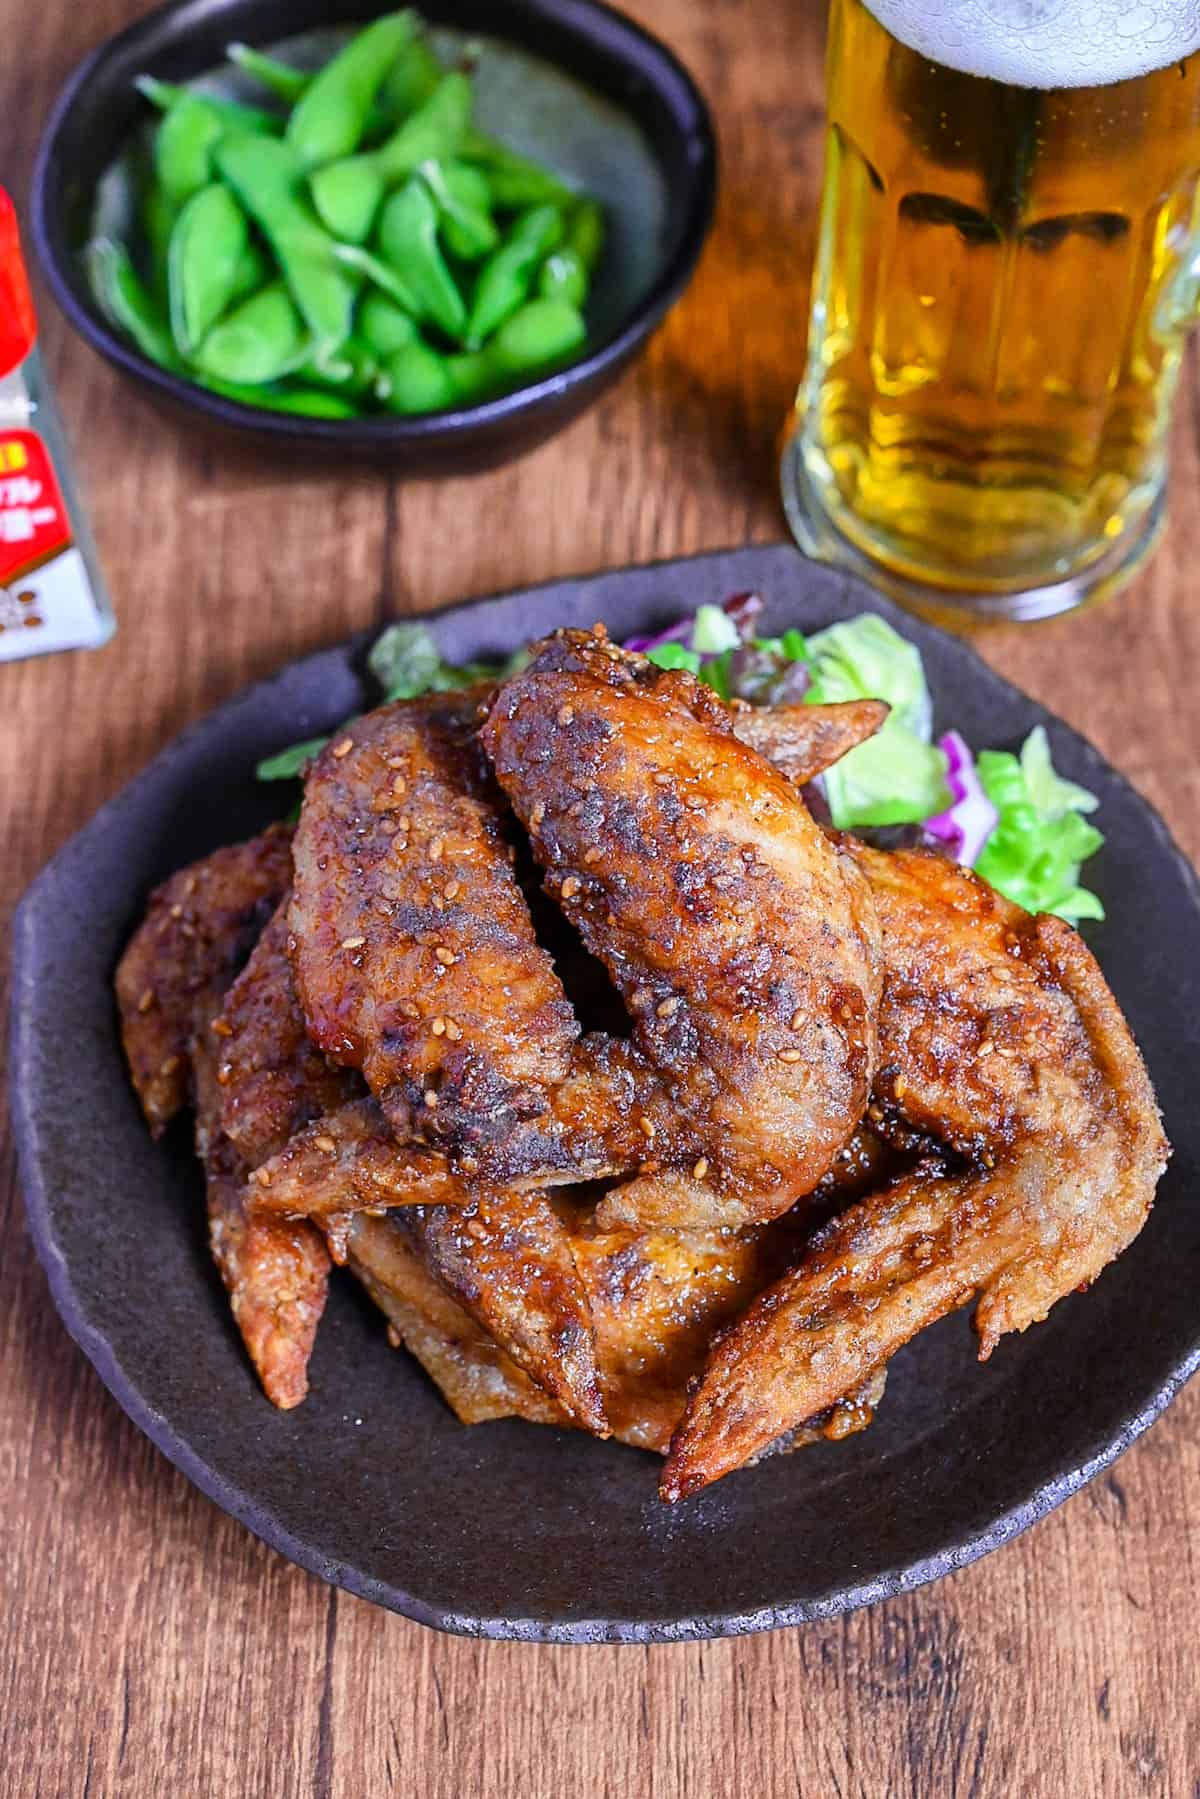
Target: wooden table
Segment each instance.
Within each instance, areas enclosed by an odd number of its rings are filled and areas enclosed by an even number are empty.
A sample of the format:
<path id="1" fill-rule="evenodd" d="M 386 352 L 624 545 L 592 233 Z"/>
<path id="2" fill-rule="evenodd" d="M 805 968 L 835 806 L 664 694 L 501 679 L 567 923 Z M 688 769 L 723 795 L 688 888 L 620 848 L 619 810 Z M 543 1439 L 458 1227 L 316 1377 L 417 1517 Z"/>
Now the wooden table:
<path id="1" fill-rule="evenodd" d="M 24 1230 L 11 1150 L 6 1145 L 0 1301 L 4 1610 L 0 1682 L 0 1790 L 9 1795 L 292 1799 L 293 1794 L 568 1797 L 656 1795 L 1181 1795 L 1200 1791 L 1200 1705 L 1196 1661 L 1200 1392 L 1194 1389 L 1112 1471 L 1007 1549 L 940 1585 L 852 1617 L 756 1639 L 669 1647 L 578 1650 L 455 1641 L 373 1609 L 293 1568 L 196 1493 L 126 1421 L 59 1324 Z M 186 722 L 289 657 L 399 614 L 566 572 L 782 535 L 773 439 L 801 365 L 821 134 L 820 0 L 638 0 L 633 8 L 674 44 L 710 96 L 720 126 L 725 169 L 718 227 L 698 278 L 639 367 L 592 413 L 543 451 L 485 478 L 401 485 L 362 469 L 291 470 L 237 450 L 195 445 L 65 331 L 46 302 L 45 337 L 119 611 L 120 634 L 101 654 L 64 655 L 1 669 L 0 765 L 9 818 L 0 880 L 11 903 L 49 853 Z M 1163 551 L 1125 599 L 1090 616 L 1034 630 L 992 629 L 981 642 L 993 663 L 1082 728 L 1168 813 L 1185 847 L 1200 850 L 1200 720 L 1177 703 L 1200 649 L 1193 571 L 1200 548 L 1200 382 L 1191 359 L 1177 416 L 1175 520 Z M 0 176 L 24 199 L 35 136 L 51 96 L 78 57 L 138 9 L 127 0 L 27 7 L 0 70 Z"/>

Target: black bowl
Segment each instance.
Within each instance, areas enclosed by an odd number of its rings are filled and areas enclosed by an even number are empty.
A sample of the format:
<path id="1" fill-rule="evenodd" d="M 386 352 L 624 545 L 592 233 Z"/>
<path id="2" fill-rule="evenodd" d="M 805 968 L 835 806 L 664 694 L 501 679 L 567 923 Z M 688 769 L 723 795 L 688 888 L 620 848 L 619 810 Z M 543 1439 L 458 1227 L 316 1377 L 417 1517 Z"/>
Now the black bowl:
<path id="1" fill-rule="evenodd" d="M 763 628 L 812 630 L 867 609 L 879 612 L 922 650 L 939 732 L 954 724 L 973 745 L 1015 748 L 1036 724 L 1048 729 L 1055 767 L 1096 793 L 1106 844 L 1087 872 L 1108 916 L 1084 929 L 1143 1048 L 1175 1152 L 1144 1231 L 1088 1292 L 1063 1299 L 1041 1326 L 1007 1338 L 983 1366 L 965 1313 L 926 1330 L 891 1362 L 887 1395 L 869 1431 L 761 1462 L 671 1509 L 656 1499 L 657 1460 L 636 1449 L 513 1420 L 461 1427 L 415 1362 L 389 1349 L 382 1321 L 349 1280 L 337 1280 L 316 1342 L 309 1399 L 293 1412 L 272 1409 L 245 1358 L 204 1239 L 202 1183 L 184 1129 L 155 1144 L 144 1127 L 121 1054 L 111 992 L 112 969 L 155 883 L 186 862 L 260 828 L 295 796 L 252 779 L 255 761 L 294 740 L 326 731 L 372 702 L 358 641 L 298 661 L 186 731 L 61 850 L 24 899 L 16 921 L 10 1082 L 29 1223 L 62 1318 L 129 1416 L 204 1492 L 293 1560 L 353 1592 L 434 1626 L 477 1635 L 573 1642 L 679 1640 L 794 1624 L 886 1598 L 965 1565 L 1030 1525 L 1112 1461 L 1161 1411 L 1200 1362 L 1200 1139 L 1195 1018 L 1200 1011 L 1200 887 L 1162 821 L 1090 744 L 990 671 L 966 645 L 910 618 L 851 578 L 774 545 L 574 579 L 447 611 L 431 622 L 442 654 L 457 662 L 505 653 L 557 625 L 606 621 L 616 638 L 655 629 L 700 603 L 756 588 L 769 602 Z"/>
<path id="2" fill-rule="evenodd" d="M 606 207 L 611 237 L 589 303 L 590 349 L 569 367 L 487 403 L 423 416 L 334 421 L 274 413 L 227 400 L 157 366 L 107 321 L 91 292 L 81 254 L 93 228 L 106 174 L 118 165 L 151 113 L 132 83 L 144 71 L 171 81 L 190 81 L 218 68 L 232 39 L 268 47 L 358 25 L 383 10 L 379 0 L 178 0 L 151 13 L 97 49 L 72 76 L 56 104 L 39 148 L 32 193 L 32 237 L 53 293 L 73 325 L 94 348 L 164 401 L 176 403 L 201 420 L 280 448 L 373 457 L 414 472 L 460 471 L 492 465 L 539 444 L 585 408 L 633 359 L 690 279 L 712 219 L 717 156 L 708 108 L 691 79 L 670 52 L 633 22 L 595 0 L 431 0 L 420 8 L 432 27 L 498 41 L 542 66 L 531 77 L 536 107 L 495 120 L 506 140 L 537 154 L 599 195 Z"/>

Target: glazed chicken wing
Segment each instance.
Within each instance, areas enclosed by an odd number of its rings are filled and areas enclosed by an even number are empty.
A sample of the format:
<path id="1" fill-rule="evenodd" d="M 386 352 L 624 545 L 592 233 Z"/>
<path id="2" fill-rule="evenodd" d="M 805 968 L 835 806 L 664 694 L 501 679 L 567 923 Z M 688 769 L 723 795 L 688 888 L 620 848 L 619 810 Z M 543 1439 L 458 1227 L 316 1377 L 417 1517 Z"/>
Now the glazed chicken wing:
<path id="1" fill-rule="evenodd" d="M 269 1398 L 284 1409 L 298 1403 L 307 1391 L 307 1364 L 326 1295 L 329 1260 L 319 1234 L 305 1221 L 250 1219 L 245 1205 L 246 1164 L 221 1127 L 226 1094 L 219 1069 L 221 1035 L 212 1028 L 223 998 L 286 891 L 291 871 L 289 834 L 274 830 L 251 842 L 225 849 L 178 873 L 153 895 L 146 918 L 131 942 L 117 971 L 116 986 L 125 1048 L 147 1119 L 157 1134 L 186 1102 L 195 1107 L 197 1148 L 205 1166 L 211 1245 L 240 1331 Z"/>
<path id="2" fill-rule="evenodd" d="M 634 1042 L 661 1077 L 676 1115 L 670 1129 L 654 1136 L 650 1156 L 652 1207 L 639 1215 L 636 1192 L 628 1195 L 635 1219 L 685 1228 L 743 1224 L 782 1213 L 821 1178 L 861 1117 L 873 1072 L 879 979 L 877 930 L 867 885 L 816 827 L 791 785 L 732 734 L 729 712 L 692 678 L 622 652 L 599 635 L 564 631 L 535 648 L 529 667 L 503 685 L 481 734 L 500 781 L 543 866 L 548 890 L 607 969 L 635 1020 Z"/>
<path id="3" fill-rule="evenodd" d="M 927 852 L 882 852 L 851 843 L 847 848 L 871 882 L 884 931 L 885 977 L 880 1019 L 880 1067 L 872 1113 L 883 1131 L 915 1126 L 971 1162 L 963 1172 L 931 1160 L 838 1218 L 796 1269 L 767 1291 L 717 1344 L 672 1446 L 661 1491 L 677 1500 L 742 1464 L 778 1435 L 859 1384 L 920 1329 L 974 1299 L 981 1357 L 988 1357 L 1001 1334 L 1041 1321 L 1056 1301 L 1095 1278 L 1134 1238 L 1147 1217 L 1168 1152 L 1149 1079 L 1123 1017 L 1082 939 L 1060 919 L 1032 917 L 953 864 Z"/>
<path id="4" fill-rule="evenodd" d="M 515 1120 L 545 1111 L 547 1090 L 565 1076 L 577 1027 L 548 953 L 539 946 L 513 868 L 503 820 L 475 741 L 477 696 L 457 693 L 394 704 L 356 721 L 322 753 L 309 775 L 294 847 L 295 883 L 290 914 L 297 984 L 311 1037 L 334 1061 L 361 1070 L 398 1137 L 464 1148 L 506 1133 Z"/>

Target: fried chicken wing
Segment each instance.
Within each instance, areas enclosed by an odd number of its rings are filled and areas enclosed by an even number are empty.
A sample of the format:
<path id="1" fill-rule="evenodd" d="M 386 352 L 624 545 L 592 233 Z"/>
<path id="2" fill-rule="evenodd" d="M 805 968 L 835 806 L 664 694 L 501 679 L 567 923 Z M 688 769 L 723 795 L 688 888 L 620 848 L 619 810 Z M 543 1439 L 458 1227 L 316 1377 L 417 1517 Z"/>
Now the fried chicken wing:
<path id="1" fill-rule="evenodd" d="M 211 1028 L 220 1041 L 220 1126 L 244 1162 L 252 1169 L 280 1151 L 302 1126 L 350 1101 L 362 1088 L 358 1075 L 332 1065 L 307 1036 L 288 955 L 290 894 L 281 901 L 243 969 L 233 983 Z"/>
<path id="2" fill-rule="evenodd" d="M 246 1164 L 222 1129 L 224 1094 L 219 1064 L 222 1036 L 211 1028 L 223 999 L 285 893 L 290 879 L 290 836 L 274 830 L 251 842 L 225 849 L 177 874 L 152 896 L 149 912 L 121 962 L 116 979 L 123 1038 L 143 1107 L 157 1135 L 185 1102 L 195 1108 L 197 1149 L 205 1166 L 210 1242 L 239 1329 L 269 1399 L 283 1409 L 299 1403 L 307 1390 L 307 1365 L 326 1296 L 329 1259 L 319 1234 L 304 1220 L 250 1219 L 245 1202 Z"/>
<path id="3" fill-rule="evenodd" d="M 242 966 L 291 880 L 291 834 L 278 828 L 246 843 L 224 848 L 172 876 L 151 895 L 146 915 L 123 954 L 114 979 L 122 1039 L 134 1085 L 152 1133 L 158 1137 L 188 1101 L 191 1081 L 189 1047 L 199 1019 L 206 1025 L 219 998 Z"/>
<path id="4" fill-rule="evenodd" d="M 1168 1154 L 1150 1081 L 1119 1008 L 1082 939 L 1059 919 L 1030 916 L 939 855 L 846 845 L 872 884 L 884 932 L 885 972 L 874 1116 L 883 1131 L 912 1124 L 972 1163 L 957 1173 L 932 1159 L 836 1219 L 797 1268 L 760 1297 L 715 1347 L 672 1446 L 662 1484 L 663 1497 L 678 1500 L 741 1465 L 783 1429 L 830 1404 L 883 1365 L 912 1335 L 944 1314 L 975 1299 L 981 1358 L 989 1356 L 1001 1334 L 1041 1321 L 1058 1299 L 1092 1280 L 1141 1230 Z"/>
<path id="5" fill-rule="evenodd" d="M 624 653 L 598 635 L 564 631 L 535 647 L 529 667 L 505 683 L 491 707 L 481 735 L 500 781 L 542 864 L 548 890 L 607 969 L 635 1019 L 634 1043 L 660 1075 L 676 1113 L 673 1127 L 653 1139 L 651 1162 L 671 1178 L 651 1181 L 643 1221 L 689 1228 L 741 1224 L 779 1214 L 819 1181 L 862 1116 L 874 1067 L 879 980 L 877 927 L 866 883 L 819 831 L 789 783 L 733 735 L 728 711 L 691 677 Z"/>
<path id="6" fill-rule="evenodd" d="M 578 1029 L 548 953 L 539 946 L 513 868 L 502 817 L 475 740 L 477 695 L 465 692 L 397 703 L 357 720 L 323 752 L 309 774 L 294 847 L 295 883 L 290 915 L 297 984 L 310 1036 L 331 1059 L 362 1072 L 398 1136 L 462 1149 L 507 1131 L 514 1120 L 545 1111 L 546 1092 L 564 1077 Z"/>
<path id="7" fill-rule="evenodd" d="M 389 1321 L 389 1336 L 395 1347 L 405 1346 L 431 1377 L 460 1421 L 468 1425 L 513 1416 L 532 1422 L 564 1425 L 570 1422 L 565 1412 L 508 1357 L 487 1333 L 452 1297 L 427 1268 L 394 1219 L 360 1216 L 351 1221 L 343 1252 L 350 1268 Z"/>
<path id="8" fill-rule="evenodd" d="M 854 747 L 878 733 L 891 709 L 881 700 L 860 700 L 823 705 L 790 705 L 765 708 L 739 707 L 731 712 L 732 727 L 739 740 L 765 757 L 796 786 L 804 786 L 837 762 Z"/>

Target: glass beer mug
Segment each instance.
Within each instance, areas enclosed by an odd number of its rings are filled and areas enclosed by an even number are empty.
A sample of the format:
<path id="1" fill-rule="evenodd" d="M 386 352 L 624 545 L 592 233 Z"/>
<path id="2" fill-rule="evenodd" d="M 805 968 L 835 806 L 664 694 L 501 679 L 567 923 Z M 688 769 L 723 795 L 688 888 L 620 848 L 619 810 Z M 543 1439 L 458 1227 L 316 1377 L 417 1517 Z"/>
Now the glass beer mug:
<path id="1" fill-rule="evenodd" d="M 806 372 L 783 462 L 784 501 L 797 539 L 810 553 L 856 570 L 916 609 L 977 617 L 1047 617 L 1115 588 L 1150 551 L 1164 520 L 1167 424 L 1186 330 L 1195 315 L 1200 268 L 1200 2 L 1181 0 L 831 0 L 826 170 Z"/>

